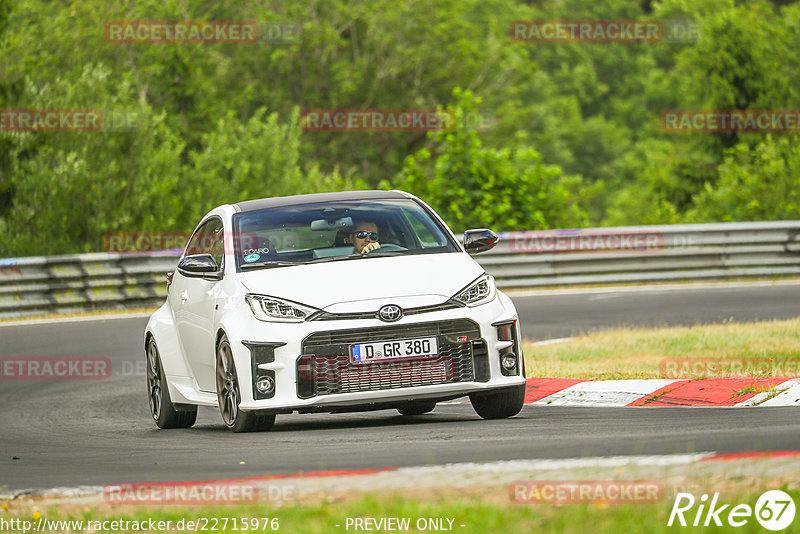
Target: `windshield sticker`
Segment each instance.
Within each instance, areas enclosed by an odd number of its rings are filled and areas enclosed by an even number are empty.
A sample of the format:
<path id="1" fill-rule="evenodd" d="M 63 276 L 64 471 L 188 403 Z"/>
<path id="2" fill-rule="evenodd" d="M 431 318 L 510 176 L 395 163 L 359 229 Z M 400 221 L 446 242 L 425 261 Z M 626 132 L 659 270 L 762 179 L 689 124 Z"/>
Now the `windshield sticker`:
<path id="1" fill-rule="evenodd" d="M 255 254 L 250 254 L 244 257 L 244 261 L 248 263 L 252 263 L 260 259 L 260 254 L 253 253 Z"/>
<path id="2" fill-rule="evenodd" d="M 260 254 L 268 254 L 270 253 L 270 249 L 265 247 L 266 248 L 250 249 L 245 249 L 243 250 L 243 254 L 247 255 Z"/>

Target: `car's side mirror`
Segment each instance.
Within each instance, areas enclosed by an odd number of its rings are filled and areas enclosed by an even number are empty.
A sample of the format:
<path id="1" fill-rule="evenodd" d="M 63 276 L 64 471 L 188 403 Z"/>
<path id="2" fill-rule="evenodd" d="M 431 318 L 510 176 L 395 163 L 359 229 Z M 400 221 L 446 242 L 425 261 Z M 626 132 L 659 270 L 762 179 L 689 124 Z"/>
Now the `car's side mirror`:
<path id="1" fill-rule="evenodd" d="M 184 257 L 179 263 L 177 268 L 180 273 L 189 277 L 200 277 L 208 279 L 222 279 L 222 274 L 214 258 L 209 254 L 198 254 Z"/>
<path id="2" fill-rule="evenodd" d="M 473 229 L 471 230 L 467 230 L 464 235 L 464 247 L 467 252 L 472 255 L 492 249 L 498 242 L 498 235 L 491 230 L 487 229 Z"/>

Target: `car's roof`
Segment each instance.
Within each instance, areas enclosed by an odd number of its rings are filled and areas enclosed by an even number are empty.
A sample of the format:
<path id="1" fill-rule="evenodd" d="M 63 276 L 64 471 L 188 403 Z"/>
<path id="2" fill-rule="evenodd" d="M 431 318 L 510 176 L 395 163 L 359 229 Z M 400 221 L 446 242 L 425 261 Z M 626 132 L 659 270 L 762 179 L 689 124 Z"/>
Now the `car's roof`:
<path id="1" fill-rule="evenodd" d="M 411 196 L 401 191 L 363 190 L 359 191 L 350 191 L 299 195 L 280 197 L 276 197 L 243 201 L 232 205 L 237 212 L 244 212 L 269 208 L 287 206 L 318 203 L 323 202 L 334 202 L 356 200 L 403 199 Z"/>

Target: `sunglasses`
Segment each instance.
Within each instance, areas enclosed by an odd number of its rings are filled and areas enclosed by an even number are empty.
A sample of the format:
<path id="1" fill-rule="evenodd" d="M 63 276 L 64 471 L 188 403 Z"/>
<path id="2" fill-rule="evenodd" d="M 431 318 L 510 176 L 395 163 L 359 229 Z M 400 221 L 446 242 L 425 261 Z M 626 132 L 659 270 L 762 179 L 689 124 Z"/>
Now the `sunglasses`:
<path id="1" fill-rule="evenodd" d="M 368 237 L 368 236 L 374 241 L 378 241 L 379 237 L 379 234 L 375 232 L 360 231 L 356 233 L 356 237 L 359 239 L 364 239 Z"/>

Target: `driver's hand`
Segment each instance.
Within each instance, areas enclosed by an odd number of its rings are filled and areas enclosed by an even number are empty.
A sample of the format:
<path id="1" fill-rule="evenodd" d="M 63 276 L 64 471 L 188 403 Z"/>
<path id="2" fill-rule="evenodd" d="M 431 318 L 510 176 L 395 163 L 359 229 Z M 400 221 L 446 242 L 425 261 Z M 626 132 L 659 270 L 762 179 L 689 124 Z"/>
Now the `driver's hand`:
<path id="1" fill-rule="evenodd" d="M 362 254 L 371 252 L 372 250 L 376 250 L 380 248 L 380 244 L 377 242 L 370 242 L 361 250 Z"/>

